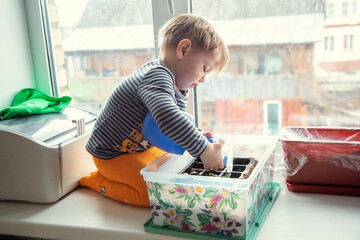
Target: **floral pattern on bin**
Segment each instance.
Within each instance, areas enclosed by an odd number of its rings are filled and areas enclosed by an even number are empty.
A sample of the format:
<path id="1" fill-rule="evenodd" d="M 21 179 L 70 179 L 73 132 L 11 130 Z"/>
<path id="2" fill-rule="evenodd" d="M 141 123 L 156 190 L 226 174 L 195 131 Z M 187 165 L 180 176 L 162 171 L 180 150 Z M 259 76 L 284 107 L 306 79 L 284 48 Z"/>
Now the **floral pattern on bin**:
<path id="1" fill-rule="evenodd" d="M 237 189 L 222 188 L 198 186 L 187 184 L 178 184 L 151 182 L 147 182 L 147 186 L 152 217 L 154 224 L 167 227 L 171 229 L 189 232 L 194 232 L 194 231 L 217 236 L 226 236 L 230 237 L 237 236 L 245 236 L 251 229 L 272 188 L 271 186 L 273 172 L 271 168 L 272 157 L 270 156 L 265 163 L 263 168 L 256 176 L 250 187 L 246 191 Z M 246 205 L 251 206 L 244 210 L 244 205 L 245 201 L 249 201 Z"/>
<path id="2" fill-rule="evenodd" d="M 239 233 L 239 229 L 242 225 L 238 219 L 234 216 L 230 216 L 228 212 L 224 211 L 218 212 L 214 208 L 214 212 L 211 210 L 204 210 L 204 213 L 200 213 L 196 215 L 199 221 L 200 231 L 202 232 L 211 233 L 215 235 L 232 237 L 234 235 Z"/>
<path id="3" fill-rule="evenodd" d="M 248 196 L 250 200 L 250 206 L 247 210 L 247 217 L 248 229 L 251 229 L 252 225 L 254 224 L 255 220 L 264 204 L 270 193 L 272 188 L 271 184 L 273 175 L 273 171 L 271 169 L 271 164 L 273 160 L 274 156 L 270 155 L 266 162 L 265 161 L 264 167 L 261 172 L 259 172 L 250 186 L 248 193 Z"/>
<path id="4" fill-rule="evenodd" d="M 160 199 L 161 197 L 161 191 L 165 190 L 164 189 L 163 186 L 165 185 L 163 184 L 151 182 L 146 182 L 148 192 L 148 196 L 150 197 L 154 196 L 156 199 Z"/>
<path id="5" fill-rule="evenodd" d="M 157 218 L 164 219 L 161 224 L 177 230 L 186 231 L 198 231 L 214 235 L 231 237 L 239 234 L 241 225 L 243 225 L 233 210 L 237 209 L 239 201 L 243 200 L 242 195 L 240 190 L 233 190 L 222 188 L 205 187 L 199 186 L 175 184 L 163 184 L 148 182 L 147 183 L 149 197 L 153 197 L 150 205 L 153 221 Z M 186 204 L 178 203 L 173 203 L 176 201 L 163 200 L 162 196 L 167 196 L 172 199 L 182 200 Z"/>

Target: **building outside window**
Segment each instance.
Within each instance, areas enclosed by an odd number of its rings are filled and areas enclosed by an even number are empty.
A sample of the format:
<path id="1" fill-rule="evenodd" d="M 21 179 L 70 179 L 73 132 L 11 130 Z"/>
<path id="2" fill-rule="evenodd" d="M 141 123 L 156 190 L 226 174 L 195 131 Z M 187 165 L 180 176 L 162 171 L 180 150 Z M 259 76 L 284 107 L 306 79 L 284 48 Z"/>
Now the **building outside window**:
<path id="1" fill-rule="evenodd" d="M 195 115 L 201 129 L 224 135 L 276 135 L 283 126 L 359 126 L 360 100 L 357 93 L 360 89 L 360 80 L 347 81 L 349 76 L 340 74 L 351 69 L 352 73 L 359 73 L 357 62 L 328 62 L 329 54 L 335 54 L 336 47 L 334 42 L 341 30 L 322 35 L 323 30 L 334 30 L 325 26 L 325 9 L 328 16 L 335 16 L 335 2 L 331 1 L 327 3 L 321 0 L 291 1 L 275 1 L 280 7 L 274 8 L 274 0 L 251 1 L 223 0 L 192 0 L 189 11 L 207 17 L 223 37 L 229 48 L 230 56 L 228 65 L 218 76 L 208 77 L 205 83 L 193 90 Z M 48 9 L 50 18 L 59 95 L 69 95 L 73 97 L 73 104 L 99 113 L 112 89 L 146 62 L 156 58 L 156 52 L 154 38 L 154 23 L 152 13 L 154 1 L 148 0 L 129 1 L 125 0 L 79 0 L 75 2 L 71 0 L 47 0 Z M 344 49 L 354 49 L 354 34 L 344 37 Z M 347 14 L 348 3 L 341 9 Z M 321 52 L 317 51 L 317 45 L 321 44 Z M 333 80 L 334 70 L 338 76 Z M 345 81 L 347 86 L 340 85 Z"/>
<path id="2" fill-rule="evenodd" d="M 151 0 L 129 1 L 80 0 L 75 2 L 67 0 L 47 0 L 54 42 L 54 49 L 59 49 L 64 57 L 63 61 L 56 61 L 57 72 L 63 71 L 67 74 L 59 75 L 58 80 L 60 95 L 69 95 L 73 97 L 73 102 L 77 105 L 99 112 L 105 101 L 115 87 L 119 83 L 138 68 L 148 61 L 155 58 L 155 48 L 152 25 Z"/>

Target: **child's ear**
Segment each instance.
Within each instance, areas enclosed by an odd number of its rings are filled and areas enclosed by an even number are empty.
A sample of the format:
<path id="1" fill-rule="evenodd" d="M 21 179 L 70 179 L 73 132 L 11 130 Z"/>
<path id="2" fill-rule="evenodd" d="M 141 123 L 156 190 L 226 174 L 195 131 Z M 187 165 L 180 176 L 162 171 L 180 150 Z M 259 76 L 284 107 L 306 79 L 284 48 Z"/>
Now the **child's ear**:
<path id="1" fill-rule="evenodd" d="M 192 43 L 191 40 L 187 39 L 182 39 L 179 43 L 177 48 L 176 50 L 176 54 L 177 58 L 181 59 L 188 53 L 191 48 Z"/>

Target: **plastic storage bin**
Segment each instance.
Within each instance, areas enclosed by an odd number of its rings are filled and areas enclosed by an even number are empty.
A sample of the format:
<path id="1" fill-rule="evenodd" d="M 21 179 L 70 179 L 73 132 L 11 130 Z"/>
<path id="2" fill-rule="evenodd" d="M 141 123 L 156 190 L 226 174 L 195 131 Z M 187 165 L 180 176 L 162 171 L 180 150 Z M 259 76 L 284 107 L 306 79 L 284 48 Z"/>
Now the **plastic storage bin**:
<path id="1" fill-rule="evenodd" d="M 360 196 L 360 129 L 352 128 L 325 128 L 287 127 L 283 128 L 279 139 L 282 144 L 284 152 L 284 158 L 287 171 L 286 175 L 286 183 L 289 190 L 297 192 L 323 193 L 330 194 L 356 195 Z"/>
<path id="2" fill-rule="evenodd" d="M 166 154 L 140 171 L 147 184 L 152 219 L 151 225 L 156 226 L 157 230 L 149 231 L 149 222 L 144 226 L 148 231 L 162 233 L 158 230 L 172 231 L 193 234 L 197 236 L 220 237 L 226 236 L 231 237 L 246 238 L 254 228 L 257 218 L 258 220 L 269 199 L 274 198 L 273 169 L 274 153 L 276 143 L 260 141 L 262 143 L 252 145 L 240 141 L 233 144 L 234 159 L 246 157 L 253 158 L 258 161 L 250 175 L 245 178 L 228 178 L 212 176 L 205 176 L 181 174 L 196 160 L 186 152 L 182 155 Z"/>

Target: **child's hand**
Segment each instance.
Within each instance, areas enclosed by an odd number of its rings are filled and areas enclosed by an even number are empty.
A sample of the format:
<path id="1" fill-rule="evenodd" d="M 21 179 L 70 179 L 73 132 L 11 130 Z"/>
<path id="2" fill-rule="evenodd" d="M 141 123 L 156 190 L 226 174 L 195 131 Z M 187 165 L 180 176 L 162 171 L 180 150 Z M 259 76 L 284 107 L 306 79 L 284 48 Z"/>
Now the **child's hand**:
<path id="1" fill-rule="evenodd" d="M 205 170 L 213 170 L 222 169 L 223 167 L 223 161 L 222 157 L 221 150 L 224 144 L 225 143 L 223 139 L 218 139 L 220 140 L 215 143 L 209 143 L 207 147 L 203 153 L 200 156 L 205 168 Z"/>

